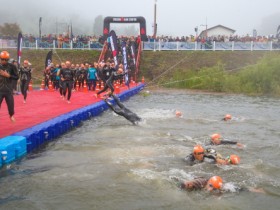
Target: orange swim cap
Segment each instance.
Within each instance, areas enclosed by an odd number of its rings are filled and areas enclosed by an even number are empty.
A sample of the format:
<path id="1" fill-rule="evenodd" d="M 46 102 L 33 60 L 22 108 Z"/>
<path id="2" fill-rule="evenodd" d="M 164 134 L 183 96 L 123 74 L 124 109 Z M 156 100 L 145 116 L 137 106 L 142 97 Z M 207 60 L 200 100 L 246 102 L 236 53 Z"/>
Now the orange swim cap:
<path id="1" fill-rule="evenodd" d="M 223 181 L 221 177 L 219 176 L 214 176 L 210 178 L 207 183 L 207 188 L 210 189 L 221 189 L 222 185 L 223 185 Z"/>
<path id="2" fill-rule="evenodd" d="M 177 110 L 176 109 L 175 115 L 176 113 L 176 117 L 181 117 L 182 116 L 182 112 L 181 112 Z"/>
<path id="3" fill-rule="evenodd" d="M 211 139 L 212 140 L 221 139 L 221 135 L 217 133 L 213 133 L 215 134 L 212 134 Z"/>
<path id="4" fill-rule="evenodd" d="M 224 120 L 228 120 L 232 119 L 232 116 L 230 114 L 226 114 L 224 118 Z"/>
<path id="5" fill-rule="evenodd" d="M 205 153 L 204 152 L 204 148 L 200 145 L 196 145 L 193 150 L 193 153 L 197 155 Z"/>
<path id="6" fill-rule="evenodd" d="M 10 58 L 10 54 L 6 51 L 2 51 L 0 54 L 0 58 L 3 59 L 9 59 Z"/>
<path id="7" fill-rule="evenodd" d="M 230 163 L 236 165 L 240 163 L 240 157 L 236 155 L 232 154 L 231 156 L 230 154 L 229 161 Z"/>

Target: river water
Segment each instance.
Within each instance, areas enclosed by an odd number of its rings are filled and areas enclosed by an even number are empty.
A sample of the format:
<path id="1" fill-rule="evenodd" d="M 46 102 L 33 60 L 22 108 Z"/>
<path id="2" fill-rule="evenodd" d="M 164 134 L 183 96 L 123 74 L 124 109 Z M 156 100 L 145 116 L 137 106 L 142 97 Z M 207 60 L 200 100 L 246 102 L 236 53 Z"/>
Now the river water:
<path id="1" fill-rule="evenodd" d="M 280 145 L 279 141 L 280 135 L 279 127 L 280 123 L 280 100 L 275 98 L 190 92 L 186 91 L 178 91 L 150 90 L 150 94 L 138 94 L 123 103 L 144 119 L 138 126 L 133 126 L 130 122 L 108 110 L 99 116 L 84 122 L 78 127 L 46 145 L 39 151 L 30 155 L 6 169 L 1 171 L 0 186 L 0 209 L 68 209 L 119 209 L 123 210 L 158 209 L 253 209 L 257 210 L 279 209 L 280 203 Z M 246 145 L 244 149 L 233 146 L 217 146 L 215 149 L 224 156 L 237 153 L 241 158 L 241 164 L 236 166 L 230 165 L 224 166 L 208 163 L 203 163 L 188 167 L 182 159 L 191 152 L 196 143 L 208 144 L 211 134 L 219 132 L 225 139 L 236 140 Z M 176 180 L 189 180 L 198 176 L 210 177 L 217 174 L 222 177 L 227 191 L 220 194 L 207 192 L 203 190 L 188 192 L 180 189 Z M 265 192 L 261 193 L 245 191 L 235 191 L 237 187 L 260 188 Z M 222 117 L 229 112 L 234 118 L 229 122 L 220 121 Z M 175 118 L 175 110 L 179 110 L 183 113 L 183 117 Z"/>

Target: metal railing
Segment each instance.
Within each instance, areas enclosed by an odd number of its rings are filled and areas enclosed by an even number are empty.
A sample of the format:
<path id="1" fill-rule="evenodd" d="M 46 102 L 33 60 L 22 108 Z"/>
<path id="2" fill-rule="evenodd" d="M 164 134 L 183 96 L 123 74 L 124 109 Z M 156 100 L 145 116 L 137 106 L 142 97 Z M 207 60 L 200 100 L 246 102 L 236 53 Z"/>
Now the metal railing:
<path id="1" fill-rule="evenodd" d="M 194 51 L 249 51 L 267 51 L 280 50 L 280 42 L 271 41 L 265 42 L 253 42 L 255 41 L 245 42 L 232 41 L 226 42 L 204 42 L 206 43 L 198 42 L 169 42 L 160 41 L 156 42 L 142 42 L 142 50 L 147 51 L 187 51 L 185 50 Z M 71 49 L 94 50 L 102 50 L 103 46 L 100 42 L 94 41 L 80 41 L 72 42 L 74 41 L 64 42 L 60 42 L 56 40 L 51 41 L 47 41 L 35 40 L 33 43 L 27 40 L 23 40 L 23 44 L 22 48 L 33 49 Z M 17 40 L 10 40 L 0 39 L 0 49 L 6 48 L 17 48 Z"/>
<path id="2" fill-rule="evenodd" d="M 102 50 L 103 46 L 101 43 L 92 41 L 79 41 L 75 42 L 71 41 L 67 42 L 60 42 L 56 40 L 48 41 L 44 41 L 36 40 L 33 42 L 31 42 L 27 40 L 23 40 L 22 47 L 22 48 L 35 49 L 80 49 L 87 50 L 85 49 L 92 50 Z M 3 48 L 17 48 L 17 41 L 15 40 L 10 40 L 0 39 L 0 49 Z"/>
<path id="3" fill-rule="evenodd" d="M 147 51 L 151 50 L 156 51 L 184 51 L 188 50 L 193 51 L 199 50 L 206 51 L 241 51 L 239 50 L 246 51 L 255 51 L 266 50 L 264 51 L 280 50 L 280 43 L 278 42 L 271 42 L 273 41 L 265 42 L 233 42 L 235 41 L 229 42 L 207 42 L 203 43 L 199 42 L 162 42 L 158 41 L 160 42 L 143 42 L 143 46 L 142 49 Z"/>

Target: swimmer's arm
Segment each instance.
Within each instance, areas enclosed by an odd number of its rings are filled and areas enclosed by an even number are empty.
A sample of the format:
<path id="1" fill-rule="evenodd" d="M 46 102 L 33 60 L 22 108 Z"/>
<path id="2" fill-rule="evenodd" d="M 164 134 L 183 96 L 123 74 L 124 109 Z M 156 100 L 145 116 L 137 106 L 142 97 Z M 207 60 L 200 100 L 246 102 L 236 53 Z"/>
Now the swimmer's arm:
<path id="1" fill-rule="evenodd" d="M 210 154 L 205 154 L 204 157 L 207 158 L 211 159 L 216 160 L 216 157 L 214 155 Z"/>
<path id="2" fill-rule="evenodd" d="M 238 142 L 237 141 L 236 145 L 241 148 L 245 147 L 244 146 L 244 145 Z"/>
<path id="3" fill-rule="evenodd" d="M 237 145 L 239 147 L 243 148 L 244 146 L 244 145 L 240 143 L 235 141 L 223 140 L 222 139 L 221 144 L 226 145 Z"/>
<path id="4" fill-rule="evenodd" d="M 107 105 L 108 105 L 111 110 L 115 111 L 113 105 L 111 103 L 106 100 L 108 99 L 106 99 L 104 100 Z"/>
<path id="5" fill-rule="evenodd" d="M 228 145 L 226 144 L 234 145 L 238 143 L 239 142 L 226 140 L 221 140 L 221 143 L 219 144 Z"/>
<path id="6" fill-rule="evenodd" d="M 109 107 L 109 108 L 117 114 L 123 116 L 124 116 L 124 113 L 120 110 L 115 109 L 113 105 L 109 102 L 108 103 L 107 99 L 104 100 L 105 102 Z"/>
<path id="7" fill-rule="evenodd" d="M 191 154 L 189 155 L 188 155 L 183 159 L 184 161 L 185 162 L 189 165 L 191 166 L 194 165 L 194 160 L 195 160 L 192 154 Z"/>
<path id="8" fill-rule="evenodd" d="M 226 165 L 230 163 L 226 160 L 222 158 L 217 157 L 216 159 L 215 159 L 217 164 Z"/>
<path id="9" fill-rule="evenodd" d="M 266 192 L 261 188 L 247 187 L 238 187 L 236 190 L 239 192 L 248 192 L 261 193 L 266 194 Z"/>
<path id="10" fill-rule="evenodd" d="M 266 192 L 261 188 L 256 188 L 251 187 L 247 188 L 250 192 L 261 193 L 265 194 Z"/>

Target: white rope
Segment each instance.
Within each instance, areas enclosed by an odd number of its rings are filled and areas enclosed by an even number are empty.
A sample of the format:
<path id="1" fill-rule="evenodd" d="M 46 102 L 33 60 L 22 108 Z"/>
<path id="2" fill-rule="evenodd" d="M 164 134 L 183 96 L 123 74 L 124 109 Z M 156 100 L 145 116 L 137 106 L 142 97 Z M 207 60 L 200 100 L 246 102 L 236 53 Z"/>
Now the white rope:
<path id="1" fill-rule="evenodd" d="M 178 83 L 191 80 L 197 79 L 209 76 L 210 75 L 202 75 L 204 76 L 199 76 L 193 77 L 186 79 L 173 81 L 171 82 L 162 83 L 153 85 L 148 86 L 150 87 L 157 87 L 171 84 Z M 259 65 L 257 64 L 251 64 L 253 65 L 242 66 L 244 67 L 240 67 L 233 69 L 227 70 L 225 70 L 229 72 L 230 71 L 235 71 L 241 69 L 247 68 L 249 67 Z M 220 74 L 220 72 L 216 72 L 218 73 L 210 74 L 213 75 Z M 158 78 L 164 74 L 161 74 L 161 75 L 156 78 Z M 170 67 L 172 68 L 175 66 Z M 151 80 L 153 81 L 156 79 Z M 174 65 L 179 65 L 177 64 L 176 64 Z M 170 70 L 169 68 L 168 70 Z"/>
<path id="2" fill-rule="evenodd" d="M 61 63 L 62 63 L 62 61 L 56 50 L 54 50 L 54 52 L 58 57 Z"/>
<path id="3" fill-rule="evenodd" d="M 151 85 L 149 84 L 152 83 L 157 79 L 164 75 L 166 73 L 174 68 L 179 64 L 183 62 L 189 55 L 186 56 L 178 62 L 165 71 L 161 74 L 152 80 L 148 83 L 147 83 L 146 87 L 147 86 Z"/>

